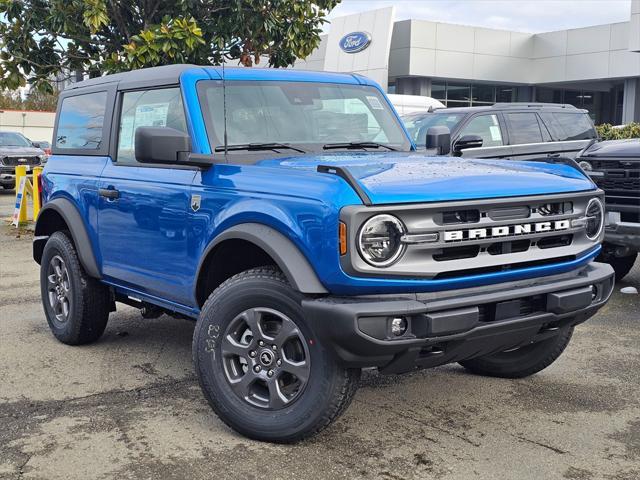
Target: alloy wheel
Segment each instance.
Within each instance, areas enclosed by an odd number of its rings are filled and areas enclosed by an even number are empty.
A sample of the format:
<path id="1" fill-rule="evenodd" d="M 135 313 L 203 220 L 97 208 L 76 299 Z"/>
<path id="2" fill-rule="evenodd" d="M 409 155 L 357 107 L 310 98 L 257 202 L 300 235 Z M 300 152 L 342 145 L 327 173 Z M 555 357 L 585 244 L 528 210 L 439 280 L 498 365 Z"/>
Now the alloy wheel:
<path id="1" fill-rule="evenodd" d="M 249 404 L 263 409 L 276 410 L 286 407 L 298 398 L 307 384 L 310 373 L 310 358 L 306 339 L 295 323 L 288 317 L 277 310 L 266 308 L 252 308 L 242 312 L 231 321 L 224 334 L 221 344 L 222 360 L 226 379 L 234 393 Z"/>
<path id="2" fill-rule="evenodd" d="M 67 267 L 63 259 L 58 254 L 50 260 L 47 273 L 47 287 L 49 304 L 55 316 L 55 319 L 60 323 L 65 323 L 68 321 L 71 305 L 71 285 Z"/>

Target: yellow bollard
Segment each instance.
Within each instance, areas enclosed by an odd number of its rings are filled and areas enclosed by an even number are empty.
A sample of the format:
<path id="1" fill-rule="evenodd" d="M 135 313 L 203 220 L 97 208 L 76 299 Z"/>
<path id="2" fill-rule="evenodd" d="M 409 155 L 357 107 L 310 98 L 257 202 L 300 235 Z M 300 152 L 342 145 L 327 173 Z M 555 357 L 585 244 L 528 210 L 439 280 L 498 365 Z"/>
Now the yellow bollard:
<path id="1" fill-rule="evenodd" d="M 27 212 L 27 201 L 26 196 L 27 192 L 26 183 L 28 183 L 28 179 L 26 179 L 25 187 L 25 191 L 22 193 L 22 197 L 19 208 L 18 223 L 23 224 L 28 221 Z M 23 177 L 26 177 L 27 166 L 15 166 L 15 185 L 16 197 L 18 194 L 22 176 Z"/>
<path id="2" fill-rule="evenodd" d="M 36 221 L 38 217 L 41 207 L 41 198 L 40 185 L 39 178 L 43 171 L 43 167 L 36 167 L 33 169 L 32 180 L 33 204 L 33 220 Z"/>

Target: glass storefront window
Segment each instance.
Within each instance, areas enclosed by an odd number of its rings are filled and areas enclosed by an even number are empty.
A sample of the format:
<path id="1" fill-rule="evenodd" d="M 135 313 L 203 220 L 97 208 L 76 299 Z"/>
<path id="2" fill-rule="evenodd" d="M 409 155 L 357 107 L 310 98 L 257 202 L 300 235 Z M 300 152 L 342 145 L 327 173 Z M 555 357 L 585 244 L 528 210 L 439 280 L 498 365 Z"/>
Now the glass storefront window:
<path id="1" fill-rule="evenodd" d="M 502 102 L 500 103 L 509 102 L 514 102 L 516 97 L 516 87 L 510 87 L 504 86 L 506 87 L 498 87 L 496 94 L 496 102 Z"/>
<path id="2" fill-rule="evenodd" d="M 481 85 L 474 84 L 472 87 L 472 105 L 476 105 L 491 104 L 495 103 L 495 87 L 490 85 Z"/>
<path id="3" fill-rule="evenodd" d="M 470 101 L 470 85 L 466 84 L 459 84 L 447 83 L 447 102 L 463 102 L 469 105 Z"/>
<path id="4" fill-rule="evenodd" d="M 564 103 L 573 105 L 578 108 L 582 108 L 582 100 L 581 91 L 577 90 L 564 90 Z"/>
<path id="5" fill-rule="evenodd" d="M 536 101 L 543 103 L 563 103 L 562 95 L 563 91 L 556 89 L 537 87 L 536 90 Z"/>
<path id="6" fill-rule="evenodd" d="M 431 97 L 438 100 L 442 101 L 446 101 L 446 82 L 437 82 L 433 81 L 431 88 Z"/>

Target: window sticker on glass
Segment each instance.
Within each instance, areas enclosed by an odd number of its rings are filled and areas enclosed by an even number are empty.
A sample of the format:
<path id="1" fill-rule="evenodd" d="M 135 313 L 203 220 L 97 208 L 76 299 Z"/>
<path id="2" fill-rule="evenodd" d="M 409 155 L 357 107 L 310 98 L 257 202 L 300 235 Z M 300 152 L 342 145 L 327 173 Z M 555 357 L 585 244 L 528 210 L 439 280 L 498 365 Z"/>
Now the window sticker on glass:
<path id="1" fill-rule="evenodd" d="M 489 127 L 492 141 L 494 141 L 498 142 L 502 140 L 501 135 L 500 127 L 497 125 L 492 125 Z"/>
<path id="2" fill-rule="evenodd" d="M 134 118 L 131 116 L 127 116 L 122 118 L 120 127 L 119 148 L 122 149 L 133 149 L 134 131 Z"/>
<path id="3" fill-rule="evenodd" d="M 384 108 L 377 97 L 373 96 L 366 96 L 367 99 L 371 107 L 372 108 L 378 110 L 383 110 Z"/>
<path id="4" fill-rule="evenodd" d="M 136 109 L 135 118 L 135 124 L 139 126 L 141 125 L 148 126 L 162 127 L 166 126 L 168 107 L 168 103 L 159 103 L 157 104 L 151 104 L 138 106 Z"/>

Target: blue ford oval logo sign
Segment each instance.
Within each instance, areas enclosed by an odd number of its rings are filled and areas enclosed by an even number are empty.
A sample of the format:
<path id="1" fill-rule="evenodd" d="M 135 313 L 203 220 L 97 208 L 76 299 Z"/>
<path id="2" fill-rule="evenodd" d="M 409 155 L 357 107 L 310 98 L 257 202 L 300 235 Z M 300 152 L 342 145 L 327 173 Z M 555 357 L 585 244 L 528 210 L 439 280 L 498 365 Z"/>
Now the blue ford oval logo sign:
<path id="1" fill-rule="evenodd" d="M 342 50 L 347 53 L 356 53 L 361 51 L 367 48 L 371 42 L 371 37 L 369 33 L 363 32 L 353 32 L 346 35 L 340 40 L 339 45 Z"/>

